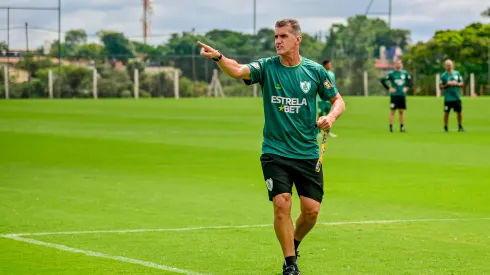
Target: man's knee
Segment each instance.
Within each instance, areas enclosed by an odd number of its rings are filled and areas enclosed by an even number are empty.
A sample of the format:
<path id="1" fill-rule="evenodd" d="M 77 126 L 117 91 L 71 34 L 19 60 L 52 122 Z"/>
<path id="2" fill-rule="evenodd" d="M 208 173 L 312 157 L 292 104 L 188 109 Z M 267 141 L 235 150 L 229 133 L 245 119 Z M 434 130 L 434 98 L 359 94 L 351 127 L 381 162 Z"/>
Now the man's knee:
<path id="1" fill-rule="evenodd" d="M 292 202 L 291 194 L 287 193 L 283 194 L 276 195 L 273 199 L 274 211 L 275 216 L 278 217 L 290 217 Z"/>
<path id="2" fill-rule="evenodd" d="M 318 218 L 319 212 L 320 211 L 319 207 L 317 208 L 309 208 L 307 209 L 303 212 L 305 217 L 307 221 L 314 222 L 316 222 L 317 218 Z"/>
<path id="3" fill-rule="evenodd" d="M 310 201 L 307 205 L 303 205 L 303 206 L 301 210 L 306 220 L 310 222 L 316 222 L 317 219 L 320 211 L 320 203 L 315 201 L 314 202 Z"/>

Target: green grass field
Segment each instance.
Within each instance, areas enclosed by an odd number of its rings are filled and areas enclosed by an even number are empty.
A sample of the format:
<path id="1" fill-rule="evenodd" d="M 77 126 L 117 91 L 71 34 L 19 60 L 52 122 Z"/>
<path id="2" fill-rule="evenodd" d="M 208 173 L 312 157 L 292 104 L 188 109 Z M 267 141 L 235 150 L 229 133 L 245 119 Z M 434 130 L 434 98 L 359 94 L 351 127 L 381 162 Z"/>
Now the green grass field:
<path id="1" fill-rule="evenodd" d="M 272 228 L 272 206 L 268 200 L 259 160 L 262 137 L 262 100 L 234 98 L 230 99 L 134 100 L 56 100 L 0 101 L 0 243 L 0 275 L 39 274 L 79 275 L 92 274 L 185 274 L 191 275 L 280 274 L 283 258 Z M 490 274 L 490 98 L 464 99 L 465 134 L 456 132 L 455 115 L 451 115 L 450 133 L 442 132 L 442 100 L 433 98 L 409 98 L 405 133 L 387 131 L 388 98 L 346 98 L 347 110 L 334 127 L 337 138 L 329 140 L 324 162 L 325 198 L 319 224 L 301 244 L 299 264 L 303 274 Z M 294 219 L 298 212 L 298 199 L 294 197 Z M 52 234 L 31 234 L 45 231 Z"/>

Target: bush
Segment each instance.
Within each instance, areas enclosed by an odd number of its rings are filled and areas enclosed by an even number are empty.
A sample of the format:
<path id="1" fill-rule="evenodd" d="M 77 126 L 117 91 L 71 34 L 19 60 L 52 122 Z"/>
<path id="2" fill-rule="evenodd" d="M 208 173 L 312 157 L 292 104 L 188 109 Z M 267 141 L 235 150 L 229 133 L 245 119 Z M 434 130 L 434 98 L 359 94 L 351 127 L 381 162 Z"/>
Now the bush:
<path id="1" fill-rule="evenodd" d="M 179 89 L 180 97 L 196 97 L 203 96 L 207 94 L 207 90 L 208 84 L 205 82 L 199 81 L 195 81 L 195 82 L 190 79 L 186 77 L 180 77 L 179 80 Z M 173 92 L 172 94 L 172 98 L 174 96 Z"/>
<path id="2" fill-rule="evenodd" d="M 150 93 L 152 97 L 173 97 L 173 86 L 174 84 L 172 78 L 171 80 L 165 72 L 161 72 L 156 74 L 147 74 L 145 73 L 140 75 L 140 88 Z"/>
<path id="3" fill-rule="evenodd" d="M 138 95 L 142 98 L 151 98 L 152 96 L 150 93 L 144 90 L 140 90 L 140 95 Z"/>
<path id="4" fill-rule="evenodd" d="M 99 72 L 100 76 L 98 80 L 98 91 L 99 97 L 121 97 L 123 91 L 127 90 L 131 90 L 132 84 L 126 71 L 124 70 L 119 70 L 105 67 Z"/>
<path id="5" fill-rule="evenodd" d="M 46 93 L 45 91 L 46 87 L 44 87 L 43 83 L 38 79 L 31 79 L 30 83 L 28 81 L 21 83 L 11 83 L 10 86 L 10 97 L 13 98 L 35 98 L 46 97 Z"/>
<path id="6" fill-rule="evenodd" d="M 125 90 L 121 92 L 121 98 L 129 98 L 133 97 L 133 93 L 129 90 Z"/>

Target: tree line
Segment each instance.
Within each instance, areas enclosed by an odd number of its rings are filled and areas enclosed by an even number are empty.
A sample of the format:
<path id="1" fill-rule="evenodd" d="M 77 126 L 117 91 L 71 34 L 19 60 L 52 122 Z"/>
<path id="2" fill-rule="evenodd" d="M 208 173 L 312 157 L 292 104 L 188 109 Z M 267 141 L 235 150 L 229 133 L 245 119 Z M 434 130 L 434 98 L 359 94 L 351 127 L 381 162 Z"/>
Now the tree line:
<path id="1" fill-rule="evenodd" d="M 239 62 L 247 63 L 261 57 L 275 55 L 274 29 L 262 28 L 254 35 L 223 29 L 215 29 L 203 34 L 197 34 L 190 32 L 171 34 L 167 42 L 159 45 L 150 45 L 131 40 L 122 33 L 103 29 L 97 33 L 100 43 L 89 43 L 86 30 L 78 29 L 68 31 L 63 42 L 54 41 L 48 56 L 55 58 L 61 53 L 62 59 L 70 61 L 90 61 L 99 74 L 98 87 L 100 97 L 128 97 L 132 95 L 133 73 L 136 68 L 140 73 L 140 88 L 142 97 L 167 97 L 173 95 L 173 78 L 164 72 L 154 73 L 145 73 L 145 67 L 152 66 L 175 67 L 181 71 L 180 84 L 181 96 L 188 97 L 205 95 L 207 85 L 211 80 L 212 72 L 217 66 L 199 55 L 200 48 L 195 43 L 199 40 L 213 46 L 229 57 L 234 58 Z M 326 36 L 303 34 L 301 54 L 313 60 L 320 62 L 325 59 L 334 60 L 337 84 L 344 93 L 350 95 L 363 95 L 364 70 L 368 72 L 370 94 L 385 94 L 378 80 L 386 72 L 375 68 L 375 60 L 380 57 L 380 49 L 385 46 L 388 60 L 392 60 L 393 48 L 398 47 L 404 53 L 402 57 L 406 68 L 414 77 L 414 88 L 411 92 L 417 95 L 435 95 L 434 77 L 436 73 L 442 73 L 444 60 L 448 58 L 453 59 L 456 67 L 467 79 L 472 72 L 476 75 L 476 85 L 490 93 L 488 65 L 490 48 L 490 23 L 475 22 L 460 30 L 438 30 L 429 41 L 410 44 L 410 31 L 405 29 L 390 29 L 387 23 L 380 19 L 357 15 L 347 19 L 347 24 L 333 24 Z M 44 49 L 40 48 L 34 52 L 27 54 L 15 67 L 29 72 L 29 82 L 10 84 L 12 97 L 43 97 L 47 96 L 48 71 L 52 70 L 57 77 L 57 65 L 48 59 L 38 59 L 43 55 Z M 55 97 L 90 97 L 92 88 L 92 71 L 88 67 L 69 65 L 62 65 L 61 70 L 61 79 L 54 77 Z M 252 95 L 251 88 L 238 81 L 221 74 L 220 79 L 225 92 L 228 96 L 248 96 Z M 117 60 L 126 66 L 124 70 L 114 68 Z M 490 17 L 490 8 L 481 15 Z M 0 42 L 0 52 L 5 48 L 5 42 Z M 0 85 L 4 84 L 3 75 L 0 71 Z M 1 85 L 0 90 L 3 94 L 4 89 Z"/>

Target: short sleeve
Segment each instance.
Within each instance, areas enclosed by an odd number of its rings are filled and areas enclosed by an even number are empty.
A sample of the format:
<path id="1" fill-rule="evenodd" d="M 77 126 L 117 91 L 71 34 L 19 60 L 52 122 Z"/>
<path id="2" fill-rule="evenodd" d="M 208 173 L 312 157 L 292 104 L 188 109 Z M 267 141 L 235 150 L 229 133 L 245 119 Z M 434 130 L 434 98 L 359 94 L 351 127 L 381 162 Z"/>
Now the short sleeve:
<path id="1" fill-rule="evenodd" d="M 319 86 L 318 93 L 318 94 L 323 100 L 328 101 L 336 95 L 338 94 L 338 91 L 334 81 L 324 68 L 321 68 L 319 71 L 320 80 L 321 82 Z"/>
<path id="2" fill-rule="evenodd" d="M 446 83 L 445 73 L 444 75 L 443 73 L 440 77 L 440 82 L 439 80 L 440 84 L 441 85 L 445 85 Z"/>
<path id="3" fill-rule="evenodd" d="M 457 78 L 457 82 L 459 83 L 463 82 L 463 79 L 460 73 L 458 71 Z"/>
<path id="4" fill-rule="evenodd" d="M 266 58 L 262 58 L 254 61 L 248 64 L 245 65 L 248 66 L 250 70 L 250 80 L 244 80 L 245 84 L 249 85 L 258 83 L 262 85 L 263 85 L 264 81 L 264 74 L 266 63 Z"/>
<path id="5" fill-rule="evenodd" d="M 391 76 L 391 73 L 387 73 L 382 79 L 386 81 L 390 80 Z"/>

